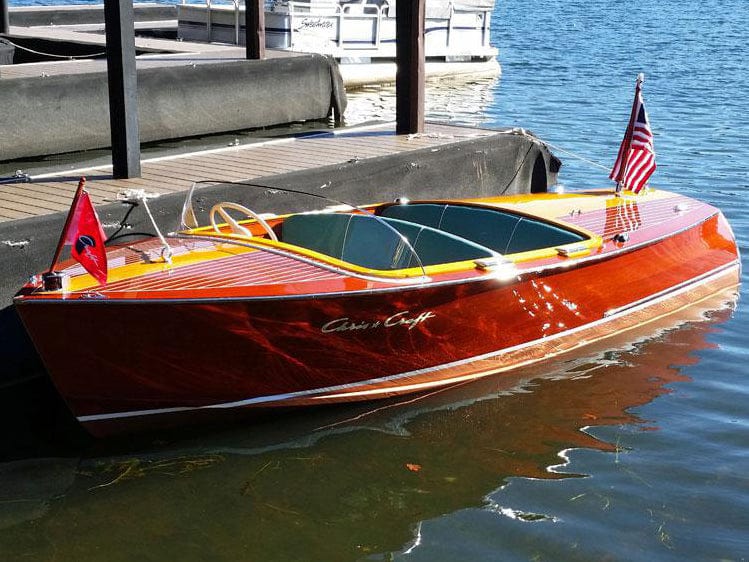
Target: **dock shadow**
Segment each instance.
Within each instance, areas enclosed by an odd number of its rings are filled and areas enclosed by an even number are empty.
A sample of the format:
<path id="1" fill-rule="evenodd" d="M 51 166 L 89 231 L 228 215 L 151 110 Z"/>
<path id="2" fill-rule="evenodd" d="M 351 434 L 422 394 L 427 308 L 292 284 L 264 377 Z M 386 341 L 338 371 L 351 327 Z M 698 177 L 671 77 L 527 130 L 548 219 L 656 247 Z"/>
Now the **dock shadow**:
<path id="1" fill-rule="evenodd" d="M 0 365 L 4 366 L 0 374 L 0 462 L 24 458 L 50 456 L 65 456 L 74 454 L 87 443 L 88 439 L 66 406 L 50 379 L 13 306 L 9 306 L 0 310 L 0 332 L 3 336 L 3 344 L 0 348 Z"/>

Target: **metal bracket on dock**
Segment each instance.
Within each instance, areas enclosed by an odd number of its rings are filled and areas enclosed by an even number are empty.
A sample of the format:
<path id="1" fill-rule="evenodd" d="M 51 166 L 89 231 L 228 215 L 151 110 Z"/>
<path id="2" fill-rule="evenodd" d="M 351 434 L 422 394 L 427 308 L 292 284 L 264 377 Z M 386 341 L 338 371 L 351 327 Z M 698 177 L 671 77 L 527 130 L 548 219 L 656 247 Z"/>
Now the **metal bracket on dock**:
<path id="1" fill-rule="evenodd" d="M 21 170 L 17 170 L 13 176 L 0 177 L 0 184 L 26 183 L 31 182 L 31 176 Z"/>

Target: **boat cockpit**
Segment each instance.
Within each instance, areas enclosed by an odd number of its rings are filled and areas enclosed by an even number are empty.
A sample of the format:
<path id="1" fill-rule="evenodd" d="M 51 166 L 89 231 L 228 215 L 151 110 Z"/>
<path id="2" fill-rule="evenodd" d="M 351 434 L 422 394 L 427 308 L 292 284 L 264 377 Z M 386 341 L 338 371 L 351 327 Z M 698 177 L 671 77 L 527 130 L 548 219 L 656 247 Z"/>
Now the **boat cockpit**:
<path id="1" fill-rule="evenodd" d="M 374 214 L 336 213 L 299 214 L 290 216 L 273 229 L 279 241 L 327 255 L 364 268 L 378 270 L 394 270 L 486 259 L 585 241 L 582 235 L 539 220 L 499 210 L 466 204 L 416 202 L 405 204 L 388 204 L 373 208 Z"/>
<path id="2" fill-rule="evenodd" d="M 430 273 L 424 268 L 457 269 L 474 268 L 486 264 L 509 263 L 521 254 L 548 253 L 556 256 L 558 248 L 590 247 L 591 236 L 556 223 L 480 202 L 458 201 L 399 201 L 361 208 L 337 205 L 324 210 L 279 216 L 258 215 L 245 207 L 232 203 L 218 203 L 211 208 L 210 217 L 211 226 L 189 229 L 182 234 L 219 236 L 254 245 L 260 249 L 274 250 L 326 262 L 330 265 L 381 276 L 411 277 Z M 227 211 L 232 209 L 246 216 L 236 220 Z M 217 214 L 226 222 L 217 223 Z"/>

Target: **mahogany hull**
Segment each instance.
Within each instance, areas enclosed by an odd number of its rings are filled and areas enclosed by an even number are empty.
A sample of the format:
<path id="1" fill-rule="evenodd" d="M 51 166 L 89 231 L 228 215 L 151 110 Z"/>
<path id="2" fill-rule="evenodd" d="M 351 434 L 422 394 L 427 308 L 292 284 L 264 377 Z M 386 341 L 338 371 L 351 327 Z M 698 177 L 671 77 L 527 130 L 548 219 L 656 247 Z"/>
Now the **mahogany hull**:
<path id="1" fill-rule="evenodd" d="M 486 376 L 563 353 L 655 320 L 739 284 L 739 259 L 730 228 L 719 212 L 701 222 L 648 244 L 542 269 L 529 264 L 510 280 L 491 278 L 452 279 L 415 286 L 396 286 L 357 291 L 270 298 L 254 297 L 105 301 L 43 301 L 23 303 L 18 308 L 55 384 L 77 418 L 93 434 L 100 435 L 169 423 L 169 419 L 201 418 L 234 409 L 296 406 L 370 399 L 418 391 Z"/>

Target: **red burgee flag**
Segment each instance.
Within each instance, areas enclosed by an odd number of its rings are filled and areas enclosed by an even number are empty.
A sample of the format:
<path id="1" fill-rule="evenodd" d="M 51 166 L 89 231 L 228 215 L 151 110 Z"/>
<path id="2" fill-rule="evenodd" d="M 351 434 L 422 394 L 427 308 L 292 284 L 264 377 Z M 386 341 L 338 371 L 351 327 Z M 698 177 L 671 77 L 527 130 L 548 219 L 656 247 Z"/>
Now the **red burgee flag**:
<path id="1" fill-rule="evenodd" d="M 637 79 L 634 101 L 630 121 L 609 178 L 617 182 L 617 191 L 627 189 L 639 194 L 656 168 L 653 136 L 643 101 L 641 87 L 644 77 L 641 73 Z"/>
<path id="2" fill-rule="evenodd" d="M 67 228 L 64 234 L 64 243 L 72 245 L 71 254 L 100 284 L 106 284 L 108 268 L 104 243 L 105 237 L 102 227 L 88 193 L 81 188 L 79 195 L 72 205 L 74 205 L 70 212 Z"/>

